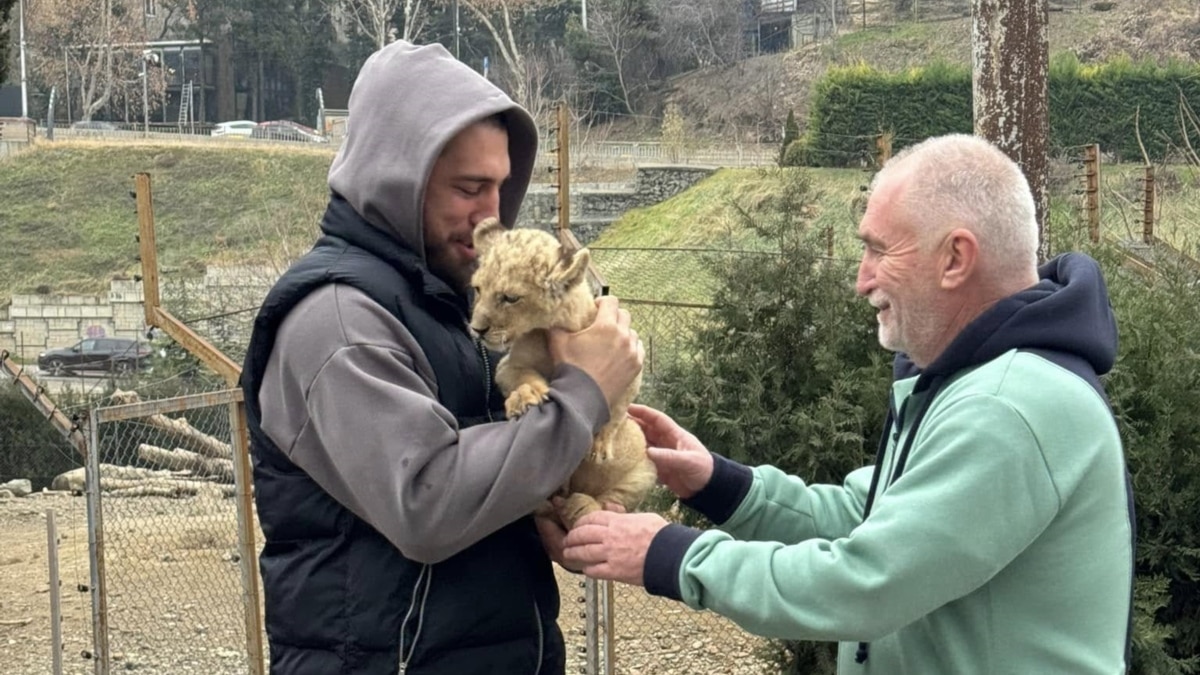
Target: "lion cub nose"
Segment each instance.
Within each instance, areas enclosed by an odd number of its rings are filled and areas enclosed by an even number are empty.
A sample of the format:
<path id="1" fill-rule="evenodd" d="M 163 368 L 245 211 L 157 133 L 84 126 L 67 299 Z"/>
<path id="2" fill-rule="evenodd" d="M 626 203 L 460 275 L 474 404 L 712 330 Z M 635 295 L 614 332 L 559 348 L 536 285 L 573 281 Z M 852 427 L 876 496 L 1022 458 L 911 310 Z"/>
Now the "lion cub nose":
<path id="1" fill-rule="evenodd" d="M 472 325 L 470 328 L 477 336 L 481 338 L 485 336 L 489 330 L 489 327 L 479 328 Z"/>

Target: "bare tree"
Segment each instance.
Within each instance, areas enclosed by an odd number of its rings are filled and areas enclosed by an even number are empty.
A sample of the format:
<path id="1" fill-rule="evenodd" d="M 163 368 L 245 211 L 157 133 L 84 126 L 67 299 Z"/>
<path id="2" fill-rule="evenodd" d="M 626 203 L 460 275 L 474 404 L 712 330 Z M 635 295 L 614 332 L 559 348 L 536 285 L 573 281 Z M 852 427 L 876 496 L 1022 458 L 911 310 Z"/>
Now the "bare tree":
<path id="1" fill-rule="evenodd" d="M 589 32 L 593 40 L 601 46 L 612 60 L 625 107 L 632 114 L 639 110 L 640 95 L 650 89 L 656 75 L 657 65 L 653 47 L 658 36 L 647 13 L 639 11 L 640 0 L 610 0 L 602 3 L 596 3 L 592 12 Z"/>
<path id="2" fill-rule="evenodd" d="M 336 23 L 352 23 L 358 32 L 370 38 L 377 48 L 381 48 L 398 37 L 408 41 L 415 41 L 424 27 L 428 5 L 426 0 L 329 0 L 330 12 Z M 398 11 L 403 13 L 403 31 L 397 36 L 394 30 L 393 20 Z"/>
<path id="3" fill-rule="evenodd" d="M 722 0 L 655 0 L 654 11 L 660 21 L 664 55 L 673 62 L 680 71 L 694 67 L 723 66 L 739 60 L 744 52 L 744 26 L 739 3 Z"/>
<path id="4" fill-rule="evenodd" d="M 45 83 L 60 85 L 63 90 L 79 95 L 81 119 L 88 120 L 110 102 L 117 92 L 123 100 L 141 100 L 142 49 L 146 39 L 140 4 L 133 0 L 39 0 L 28 7 L 27 41 L 35 74 Z M 151 108 L 162 88 L 162 77 L 151 77 L 149 84 Z"/>
<path id="5" fill-rule="evenodd" d="M 463 5 L 481 22 L 493 41 L 509 74 L 511 83 L 510 95 L 520 104 L 528 106 L 536 93 L 530 89 L 531 77 L 526 55 L 532 47 L 521 36 L 515 25 L 523 16 L 541 7 L 552 4 L 552 0 L 462 0 Z"/>
<path id="6" fill-rule="evenodd" d="M 819 0 L 819 4 L 824 7 L 830 22 L 830 36 L 836 38 L 838 31 L 838 26 L 839 0 Z"/>
<path id="7" fill-rule="evenodd" d="M 522 82 L 513 88 L 525 91 L 525 99 L 522 104 L 539 124 L 549 119 L 555 104 L 550 86 L 555 78 L 555 62 L 553 53 L 536 52 L 531 50 L 524 55 L 522 60 L 523 72 L 511 74 L 513 78 L 521 78 Z"/>

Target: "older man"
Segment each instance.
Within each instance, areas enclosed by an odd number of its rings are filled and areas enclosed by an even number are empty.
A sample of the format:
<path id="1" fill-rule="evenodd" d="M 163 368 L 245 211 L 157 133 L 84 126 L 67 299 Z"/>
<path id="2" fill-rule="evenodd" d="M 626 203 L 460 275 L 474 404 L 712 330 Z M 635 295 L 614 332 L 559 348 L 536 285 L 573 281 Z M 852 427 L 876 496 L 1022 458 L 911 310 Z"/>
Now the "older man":
<path id="1" fill-rule="evenodd" d="M 1097 376 L 1113 366 L 1117 332 L 1099 268 L 1085 255 L 1067 254 L 1037 268 L 1037 231 L 1033 199 L 1020 169 L 992 144 L 966 135 L 927 140 L 897 156 L 878 174 L 858 233 L 864 245 L 856 291 L 878 310 L 879 340 L 885 348 L 899 353 L 886 426 L 875 464 L 852 472 L 841 485 L 809 485 L 770 466 L 749 468 L 709 453 L 697 439 L 661 413 L 643 407 L 633 411 L 646 429 L 662 482 L 721 528 L 706 532 L 667 523 L 653 514 L 596 513 L 584 519 L 567 537 L 566 558 L 592 576 L 645 585 L 649 592 L 722 614 L 759 635 L 792 639 L 840 641 L 838 672 L 883 674 L 1124 673 L 1127 652 L 1132 580 L 1132 507 L 1120 438 Z"/>

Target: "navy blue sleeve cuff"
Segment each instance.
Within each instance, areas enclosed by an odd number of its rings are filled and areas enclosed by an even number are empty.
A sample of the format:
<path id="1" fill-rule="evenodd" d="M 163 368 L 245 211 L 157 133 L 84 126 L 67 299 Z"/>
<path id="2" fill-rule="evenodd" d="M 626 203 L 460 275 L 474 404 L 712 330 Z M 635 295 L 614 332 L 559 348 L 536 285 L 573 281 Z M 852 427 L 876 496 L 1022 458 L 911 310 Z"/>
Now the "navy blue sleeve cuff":
<path id="1" fill-rule="evenodd" d="M 693 542 L 701 535 L 702 531 L 677 524 L 670 524 L 655 535 L 647 552 L 643 573 L 644 586 L 648 593 L 676 600 L 682 600 L 679 582 L 679 572 L 684 555 Z"/>
<path id="2" fill-rule="evenodd" d="M 747 495 L 753 482 L 753 473 L 749 467 L 712 453 L 714 460 L 714 472 L 707 485 L 689 499 L 681 500 L 683 504 L 699 512 L 715 524 L 720 525 L 728 521 Z"/>

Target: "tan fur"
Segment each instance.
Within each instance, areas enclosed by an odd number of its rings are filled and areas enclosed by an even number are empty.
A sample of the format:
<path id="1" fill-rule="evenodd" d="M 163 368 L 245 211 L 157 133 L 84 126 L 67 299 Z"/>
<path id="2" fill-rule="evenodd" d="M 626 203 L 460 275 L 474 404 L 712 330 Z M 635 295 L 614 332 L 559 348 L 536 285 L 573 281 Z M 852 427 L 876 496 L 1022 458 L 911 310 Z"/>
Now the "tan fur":
<path id="1" fill-rule="evenodd" d="M 556 327 L 576 332 L 592 324 L 598 311 L 585 274 L 591 257 L 585 248 L 568 257 L 553 235 L 533 229 L 507 230 L 497 219 L 490 219 L 476 226 L 473 240 L 481 262 L 471 281 L 477 295 L 470 326 L 490 348 L 507 352 L 497 366 L 495 380 L 506 397 L 506 412 L 509 418 L 517 418 L 529 408 L 546 401 L 553 367 L 547 345 L 547 329 Z M 641 375 L 610 408 L 610 421 L 598 432 L 590 452 L 561 492 L 566 498 L 564 524 L 569 527 L 584 514 L 601 509 L 604 503 L 617 503 L 632 511 L 656 482 L 656 470 L 647 457 L 645 437 L 636 423 L 627 416 L 628 407 L 639 391 Z"/>

